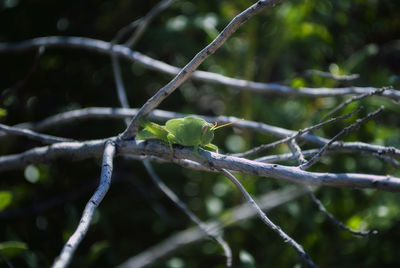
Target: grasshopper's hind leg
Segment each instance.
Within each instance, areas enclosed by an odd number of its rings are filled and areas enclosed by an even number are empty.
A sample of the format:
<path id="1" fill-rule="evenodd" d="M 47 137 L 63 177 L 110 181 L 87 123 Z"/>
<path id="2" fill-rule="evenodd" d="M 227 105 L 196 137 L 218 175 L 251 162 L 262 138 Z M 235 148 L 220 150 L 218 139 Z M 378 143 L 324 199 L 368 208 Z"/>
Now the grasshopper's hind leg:
<path id="1" fill-rule="evenodd" d="M 175 140 L 175 136 L 173 134 L 169 133 L 167 136 L 168 143 L 170 148 L 170 152 L 171 158 L 174 158 L 173 149 L 173 144 Z"/>

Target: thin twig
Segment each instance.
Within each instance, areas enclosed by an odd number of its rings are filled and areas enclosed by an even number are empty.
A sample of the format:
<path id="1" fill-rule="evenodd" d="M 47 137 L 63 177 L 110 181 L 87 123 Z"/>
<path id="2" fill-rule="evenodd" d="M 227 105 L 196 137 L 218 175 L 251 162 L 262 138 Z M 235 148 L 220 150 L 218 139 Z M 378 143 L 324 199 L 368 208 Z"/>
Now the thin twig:
<path id="1" fill-rule="evenodd" d="M 308 185 L 305 186 L 305 187 L 309 196 L 310 196 L 312 200 L 317 206 L 320 211 L 327 216 L 329 220 L 330 220 L 337 226 L 343 230 L 351 233 L 355 235 L 366 236 L 371 234 L 375 234 L 379 233 L 375 230 L 364 231 L 352 230 L 352 229 L 348 227 L 327 210 L 320 200 L 314 195 L 312 188 Z M 296 158 L 299 165 L 303 164 L 307 162 L 304 157 L 300 148 L 294 140 L 291 140 L 291 141 L 288 145 L 293 154 Z"/>
<path id="2" fill-rule="evenodd" d="M 299 130 L 291 135 L 287 137 L 277 141 L 267 144 L 262 145 L 257 147 L 255 147 L 245 152 L 241 153 L 233 154 L 234 156 L 241 157 L 246 157 L 253 154 L 259 153 L 266 150 L 274 148 L 279 145 L 285 143 L 286 143 L 303 135 L 304 134 L 316 129 L 318 129 L 328 124 L 341 120 L 346 119 L 350 117 L 354 114 L 358 112 L 361 108 L 360 107 L 355 110 L 345 115 L 336 117 L 337 118 L 332 118 L 324 122 L 319 123 L 315 125 Z"/>
<path id="3" fill-rule="evenodd" d="M 322 118 L 321 117 L 320 121 L 323 121 L 330 116 L 340 110 L 347 106 L 349 104 L 355 101 L 357 101 L 363 99 L 363 98 L 375 95 L 382 95 L 385 90 L 390 89 L 385 87 L 383 88 L 377 89 L 374 91 L 373 91 L 352 97 L 339 105 L 332 110 L 326 115 Z"/>
<path id="4" fill-rule="evenodd" d="M 252 161 L 255 161 L 267 163 L 273 163 L 291 160 L 297 160 L 297 158 L 292 154 L 294 153 L 286 153 L 282 154 L 274 155 L 269 155 L 257 158 Z M 308 150 L 302 151 L 303 156 L 306 157 L 315 155 L 319 150 L 320 149 L 312 149 Z"/>
<path id="5" fill-rule="evenodd" d="M 352 131 L 357 130 L 361 125 L 375 117 L 385 108 L 382 105 L 380 108 L 373 112 L 368 114 L 367 116 L 361 119 L 359 119 L 354 123 L 349 126 L 346 127 L 336 135 L 327 143 L 320 149 L 318 153 L 311 158 L 308 162 L 300 165 L 299 168 L 303 170 L 307 169 L 308 168 L 314 164 L 321 158 L 324 153 L 334 142 L 338 140 L 342 137 L 348 134 Z"/>
<path id="6" fill-rule="evenodd" d="M 308 190 L 308 193 L 311 198 L 321 212 L 327 216 L 334 224 L 343 230 L 351 233 L 355 235 L 364 236 L 366 236 L 372 234 L 376 234 L 379 232 L 376 230 L 363 231 L 353 230 L 340 221 L 332 214 L 328 211 L 327 210 L 320 200 L 315 196 L 310 186 L 306 186 Z"/>
<path id="7" fill-rule="evenodd" d="M 211 238 L 221 245 L 221 246 L 224 251 L 226 258 L 226 263 L 229 268 L 232 264 L 232 252 L 227 242 L 222 238 L 220 234 L 213 232 L 189 209 L 177 196 L 168 186 L 164 184 L 157 174 L 155 172 L 151 166 L 148 161 L 144 161 L 143 163 L 146 168 L 147 172 L 149 173 L 150 177 L 156 185 L 172 202 L 180 208 L 182 212 L 188 216 L 191 221 L 197 225 L 204 232 Z"/>
<path id="8" fill-rule="evenodd" d="M 75 251 L 86 234 L 90 226 L 93 216 L 95 210 L 98 206 L 106 194 L 110 186 L 111 182 L 111 178 L 113 170 L 113 160 L 115 152 L 115 143 L 109 140 L 105 142 L 105 144 L 100 181 L 99 185 L 95 192 L 87 204 L 83 212 L 81 219 L 77 228 L 73 234 L 68 240 L 64 246 L 59 256 L 55 260 L 52 266 L 54 268 L 60 268 L 67 267 L 71 260 Z"/>
<path id="9" fill-rule="evenodd" d="M 70 142 L 74 141 L 73 139 L 63 138 L 50 135 L 37 133 L 31 130 L 27 129 L 23 129 L 15 127 L 8 126 L 3 124 L 0 124 L 0 131 L 2 131 L 8 134 L 22 136 L 27 137 L 34 140 L 39 141 L 45 144 L 52 144 L 62 142 Z"/>
<path id="10" fill-rule="evenodd" d="M 235 17 L 215 39 L 195 56 L 168 84 L 163 87 L 154 95 L 141 107 L 124 132 L 119 136 L 124 140 L 132 139 L 136 134 L 139 128 L 139 118 L 146 116 L 177 88 L 185 81 L 189 78 L 189 77 L 205 59 L 215 52 L 240 26 L 253 16 L 260 12 L 263 8 L 275 5 L 283 0 L 260 0 Z"/>
<path id="11" fill-rule="evenodd" d="M 221 171 L 240 191 L 247 201 L 257 212 L 257 214 L 262 221 L 275 232 L 283 239 L 285 243 L 289 243 L 296 251 L 305 262 L 311 267 L 318 267 L 304 250 L 302 246 L 299 244 L 292 238 L 288 235 L 278 226 L 273 223 L 260 208 L 254 200 L 249 194 L 246 190 L 241 184 L 229 171 L 225 169 L 221 169 Z"/>
<path id="12" fill-rule="evenodd" d="M 339 81 L 351 81 L 359 78 L 360 77 L 359 74 L 343 75 L 338 75 L 327 72 L 325 72 L 318 70 L 306 70 L 304 73 L 304 75 L 309 76 L 314 75 L 321 76 L 321 77 L 333 79 Z"/>
<path id="13" fill-rule="evenodd" d="M 137 26 L 135 31 L 130 38 L 126 41 L 124 45 L 132 48 L 137 42 L 143 34 L 153 19 L 159 14 L 166 9 L 171 5 L 177 1 L 178 0 L 162 0 L 147 13 L 146 16 L 141 19 L 140 20 Z"/>

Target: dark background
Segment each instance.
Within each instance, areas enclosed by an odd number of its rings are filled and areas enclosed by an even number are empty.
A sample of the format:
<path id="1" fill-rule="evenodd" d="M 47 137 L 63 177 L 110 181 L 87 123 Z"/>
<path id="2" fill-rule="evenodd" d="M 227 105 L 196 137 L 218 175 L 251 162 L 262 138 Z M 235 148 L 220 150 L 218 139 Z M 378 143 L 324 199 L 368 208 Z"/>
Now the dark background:
<path id="1" fill-rule="evenodd" d="M 309 0 L 305 1 L 288 1 L 251 19 L 199 68 L 233 77 L 263 82 L 279 82 L 296 87 L 336 87 L 350 85 L 378 87 L 392 85 L 398 90 L 400 85 L 400 2 L 387 0 L 346 1 Z M 76 162 L 62 161 L 31 166 L 24 170 L 0 174 L 0 241 L 0 250 L 17 267 L 46 267 L 50 265 L 76 227 L 85 204 L 90 197 L 100 173 L 100 159 Z M 352 228 L 379 229 L 379 235 L 360 238 L 339 230 L 320 212 L 307 195 L 267 213 L 273 220 L 298 241 L 321 267 L 400 267 L 399 231 L 400 211 L 398 194 L 371 190 L 322 188 L 316 193 L 328 210 Z M 109 57 L 77 49 L 47 49 L 39 58 L 35 50 L 16 54 L 0 54 L 0 122 L 9 125 L 30 121 L 35 122 L 60 112 L 93 106 L 119 107 Z M 75 255 L 71 267 L 107 267 L 114 266 L 193 224 L 152 185 L 140 162 L 116 158 L 114 183 L 95 215 L 94 223 Z M 20 41 L 37 37 L 54 35 L 81 36 L 110 41 L 122 27 L 145 15 L 159 1 L 34 1 L 2 0 L 0 6 L 0 42 Z M 231 115 L 291 129 L 300 129 L 316 123 L 326 113 L 347 98 L 320 98 L 284 97 L 251 93 L 217 85 L 188 81 L 160 105 L 162 109 L 207 115 Z M 254 1 L 210 1 L 179 1 L 155 19 L 134 49 L 172 65 L 182 67 L 200 50 L 236 15 Z M 184 169 L 172 164 L 154 164 L 155 168 L 164 180 L 190 207 L 203 220 L 217 217 L 226 209 L 242 203 L 243 198 L 223 176 Z M 235 267 L 299 267 L 300 260 L 294 251 L 256 218 L 225 229 L 224 237 L 233 249 Z M 399 105 L 391 101 L 373 97 L 351 105 L 343 113 L 362 105 L 364 109 L 358 115 L 363 116 L 382 105 L 386 108 L 383 114 L 346 137 L 345 141 L 356 141 L 400 147 Z M 122 60 L 121 67 L 131 107 L 139 107 L 172 77 L 145 69 L 138 65 Z M 210 239 L 177 251 L 172 257 L 156 263 L 153 267 L 225 267 L 221 248 Z M 329 172 L 351 172 L 400 175 L 395 167 L 368 156 L 341 154 L 327 157 L 309 170 Z M 83 140 L 113 136 L 124 130 L 124 122 L 112 120 L 87 120 L 59 126 L 46 133 Z M 242 151 L 274 140 L 271 136 L 247 132 L 236 132 L 229 127 L 216 134 L 215 143 L 225 152 Z M 248 190 L 254 197 L 289 185 L 278 180 L 239 175 Z M 0 151 L 2 155 L 21 152 L 41 144 L 22 138 L 0 139 Z M 301 74 L 309 68 L 340 74 L 360 73 L 360 78 L 350 84 L 315 76 L 304 78 Z M 318 135 L 332 137 L 352 120 L 347 120 L 319 130 Z M 6 241 L 19 241 L 23 243 L 7 252 L 1 249 Z M 268 154 L 288 152 L 286 146 L 280 146 Z M 30 180 L 32 172 L 37 174 L 38 181 Z M 4 196 L 11 197 L 11 202 L 7 203 Z M 250 260 L 244 261 L 246 253 Z"/>

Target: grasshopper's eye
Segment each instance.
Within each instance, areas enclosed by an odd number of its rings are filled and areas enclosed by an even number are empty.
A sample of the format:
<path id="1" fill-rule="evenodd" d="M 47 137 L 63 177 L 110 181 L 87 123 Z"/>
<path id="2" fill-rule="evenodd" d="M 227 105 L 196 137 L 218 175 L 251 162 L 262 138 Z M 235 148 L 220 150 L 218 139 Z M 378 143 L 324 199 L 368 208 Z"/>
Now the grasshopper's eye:
<path id="1" fill-rule="evenodd" d="M 209 126 L 208 125 L 204 125 L 202 128 L 202 133 L 203 135 L 207 133 L 206 132 L 208 131 Z"/>

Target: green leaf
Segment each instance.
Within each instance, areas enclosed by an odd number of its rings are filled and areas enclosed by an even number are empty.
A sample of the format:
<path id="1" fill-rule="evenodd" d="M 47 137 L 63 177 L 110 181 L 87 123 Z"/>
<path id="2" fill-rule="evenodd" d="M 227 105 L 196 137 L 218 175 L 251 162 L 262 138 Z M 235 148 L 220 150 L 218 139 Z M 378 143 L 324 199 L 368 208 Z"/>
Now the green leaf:
<path id="1" fill-rule="evenodd" d="M 28 249 L 28 247 L 26 243 L 19 241 L 8 241 L 0 243 L 0 251 L 6 258 L 10 259 L 18 255 L 20 252 Z"/>
<path id="2" fill-rule="evenodd" d="M 3 109 L 4 108 L 0 108 L 0 117 L 3 117 L 7 115 L 7 110 Z"/>
<path id="3" fill-rule="evenodd" d="M 11 192 L 5 191 L 0 191 L 0 211 L 4 210 L 11 202 L 12 200 L 12 196 Z"/>

